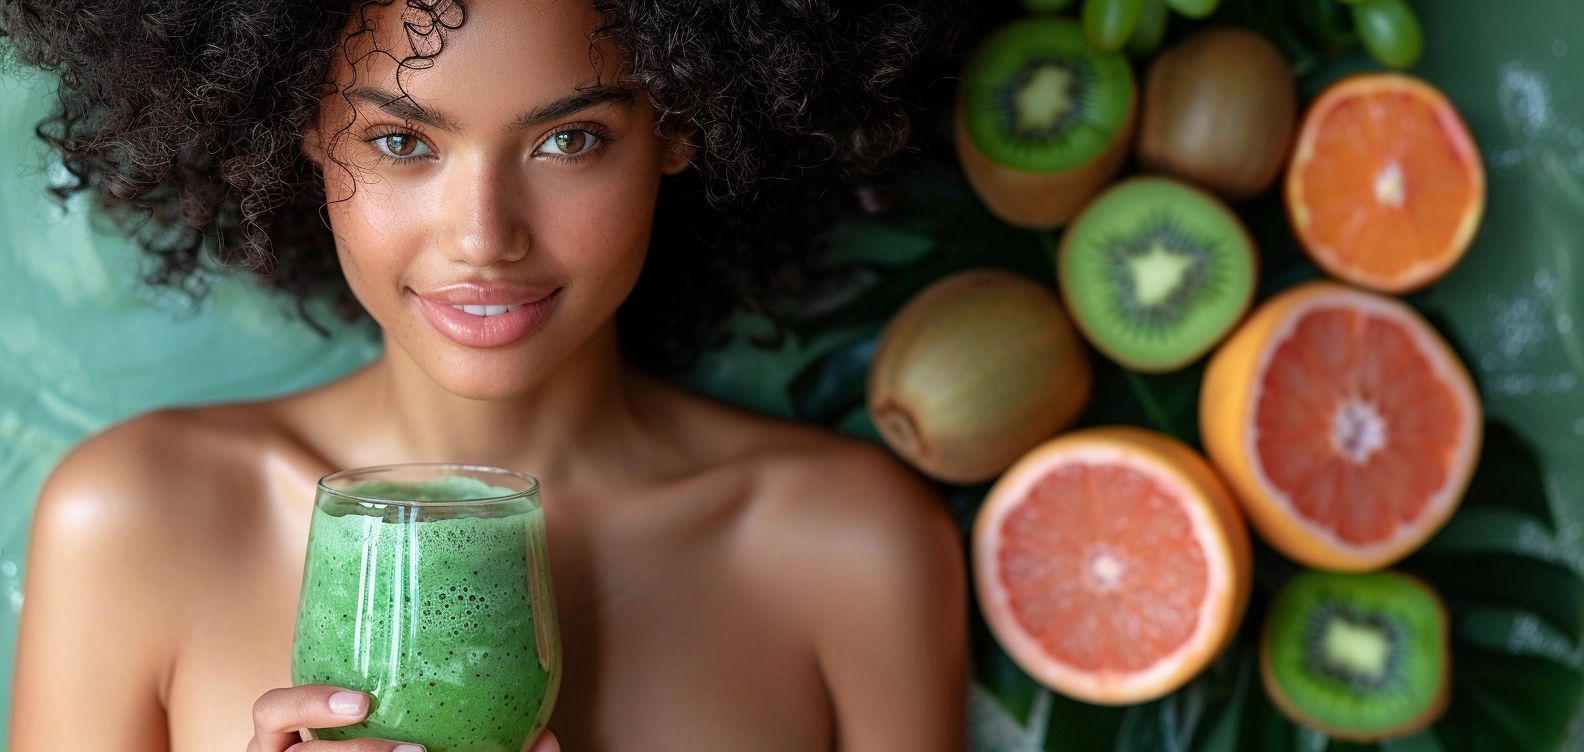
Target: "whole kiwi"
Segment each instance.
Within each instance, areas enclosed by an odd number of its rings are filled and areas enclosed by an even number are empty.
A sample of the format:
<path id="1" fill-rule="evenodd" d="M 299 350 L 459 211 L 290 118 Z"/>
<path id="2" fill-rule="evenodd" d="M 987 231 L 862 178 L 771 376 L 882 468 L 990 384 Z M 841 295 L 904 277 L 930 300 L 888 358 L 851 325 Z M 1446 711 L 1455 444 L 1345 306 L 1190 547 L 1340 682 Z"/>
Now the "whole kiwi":
<path id="1" fill-rule="evenodd" d="M 1002 270 L 970 270 L 940 280 L 911 299 L 886 326 L 866 386 L 870 415 L 886 443 L 904 459 L 933 479 L 968 485 L 992 479 L 1034 446 L 1069 424 L 1081 411 L 1092 387 L 1092 373 L 1087 351 L 1053 291 L 1031 280 Z"/>
<path id="2" fill-rule="evenodd" d="M 1297 115 L 1296 85 L 1291 67 L 1278 49 L 1258 33 L 1236 28 L 1212 28 L 1193 35 L 1165 51 L 1152 66 L 1145 86 L 1136 154 L 1142 169 L 1169 173 L 1213 191 L 1232 201 L 1247 199 L 1264 191 L 1279 176 L 1292 141 Z"/>

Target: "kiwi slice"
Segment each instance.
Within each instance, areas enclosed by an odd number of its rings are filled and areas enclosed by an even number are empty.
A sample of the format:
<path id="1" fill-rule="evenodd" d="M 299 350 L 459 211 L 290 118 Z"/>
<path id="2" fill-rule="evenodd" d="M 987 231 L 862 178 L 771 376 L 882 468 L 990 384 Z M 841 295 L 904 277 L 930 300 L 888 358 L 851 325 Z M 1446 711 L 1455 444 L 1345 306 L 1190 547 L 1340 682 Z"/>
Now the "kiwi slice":
<path id="1" fill-rule="evenodd" d="M 1122 55 L 1097 51 L 1088 44 L 1078 23 L 1062 18 L 1029 18 L 1002 27 L 983 42 L 965 69 L 964 115 L 968 133 L 981 152 L 996 163 L 1030 172 L 1055 172 L 1075 168 L 1097 157 L 1122 128 L 1131 105 L 1132 77 L 1128 62 Z"/>
<path id="2" fill-rule="evenodd" d="M 1351 574 L 1305 571 L 1292 578 L 1277 596 L 1267 622 L 1261 652 L 1263 683 L 1274 704 L 1295 722 L 1321 730 L 1336 738 L 1354 741 L 1372 741 L 1410 735 L 1430 725 L 1444 712 L 1449 696 L 1448 622 L 1442 603 L 1432 588 L 1412 577 L 1394 572 Z"/>
<path id="3" fill-rule="evenodd" d="M 1117 362 L 1140 372 L 1165 372 L 1182 367 L 1206 353 L 1234 327 L 1250 306 L 1256 280 L 1256 246 L 1237 217 L 1216 197 L 1172 179 L 1149 177 L 1122 181 L 1093 201 L 1065 235 L 1056 265 L 1065 300 L 1079 328 L 1096 347 Z"/>
<path id="4" fill-rule="evenodd" d="M 1077 22 L 1065 18 L 1035 17 L 1012 22 L 987 36 L 966 65 L 957 115 L 958 151 L 970 181 L 992 210 L 1012 225 L 1051 228 L 1065 224 L 1091 195 L 1117 171 L 1126 155 L 1135 117 L 1137 95 L 1131 67 L 1123 54 L 1101 52 L 1090 46 Z"/>

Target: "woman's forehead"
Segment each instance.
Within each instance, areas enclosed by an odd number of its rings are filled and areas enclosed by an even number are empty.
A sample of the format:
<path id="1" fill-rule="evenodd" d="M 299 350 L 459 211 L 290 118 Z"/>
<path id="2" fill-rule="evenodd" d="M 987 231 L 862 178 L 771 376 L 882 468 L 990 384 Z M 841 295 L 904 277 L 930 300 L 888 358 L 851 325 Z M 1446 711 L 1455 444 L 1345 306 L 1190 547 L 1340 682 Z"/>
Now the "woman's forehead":
<path id="1" fill-rule="evenodd" d="M 334 76 L 343 89 L 354 82 L 396 90 L 429 108 L 459 109 L 494 101 L 516 111 L 538 102 L 555 100 L 578 88 L 615 83 L 620 58 L 612 46 L 591 47 L 591 40 L 602 19 L 587 0 L 398 0 L 385 5 L 367 3 L 355 9 L 344 38 L 345 55 L 341 57 Z"/>

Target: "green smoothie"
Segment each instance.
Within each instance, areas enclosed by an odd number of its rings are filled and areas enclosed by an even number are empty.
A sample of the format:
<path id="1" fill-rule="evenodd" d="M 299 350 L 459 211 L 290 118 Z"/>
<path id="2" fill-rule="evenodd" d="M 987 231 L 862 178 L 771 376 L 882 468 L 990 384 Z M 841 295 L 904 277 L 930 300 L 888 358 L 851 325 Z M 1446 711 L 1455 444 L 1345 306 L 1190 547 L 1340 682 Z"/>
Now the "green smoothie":
<path id="1" fill-rule="evenodd" d="M 548 718 L 559 680 L 560 660 L 544 541 L 542 510 L 527 498 L 505 505 L 459 504 L 420 508 L 363 503 L 322 493 L 314 514 L 293 655 L 294 680 L 296 684 L 322 683 L 369 692 L 374 698 L 369 718 L 354 726 L 316 731 L 320 739 L 379 737 L 422 744 L 431 752 L 518 752 Z M 350 485 L 344 494 L 419 501 L 489 498 L 513 493 L 467 477 L 412 483 L 369 481 Z"/>

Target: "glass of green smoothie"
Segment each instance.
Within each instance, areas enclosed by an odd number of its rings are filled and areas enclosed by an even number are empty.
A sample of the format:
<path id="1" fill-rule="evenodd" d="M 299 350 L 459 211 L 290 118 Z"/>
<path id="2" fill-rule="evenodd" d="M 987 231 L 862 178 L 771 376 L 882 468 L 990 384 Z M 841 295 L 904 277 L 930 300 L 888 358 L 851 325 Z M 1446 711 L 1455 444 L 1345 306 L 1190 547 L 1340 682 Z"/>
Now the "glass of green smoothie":
<path id="1" fill-rule="evenodd" d="M 352 470 L 328 475 L 320 481 L 311 526 L 293 653 L 293 681 L 297 684 L 327 684 L 366 692 L 372 696 L 369 717 L 354 726 L 314 731 L 316 738 L 334 740 L 377 737 L 425 745 L 429 752 L 521 752 L 539 736 L 554 705 L 560 681 L 561 654 L 538 482 L 530 476 L 494 468 L 445 464 L 407 464 Z"/>

